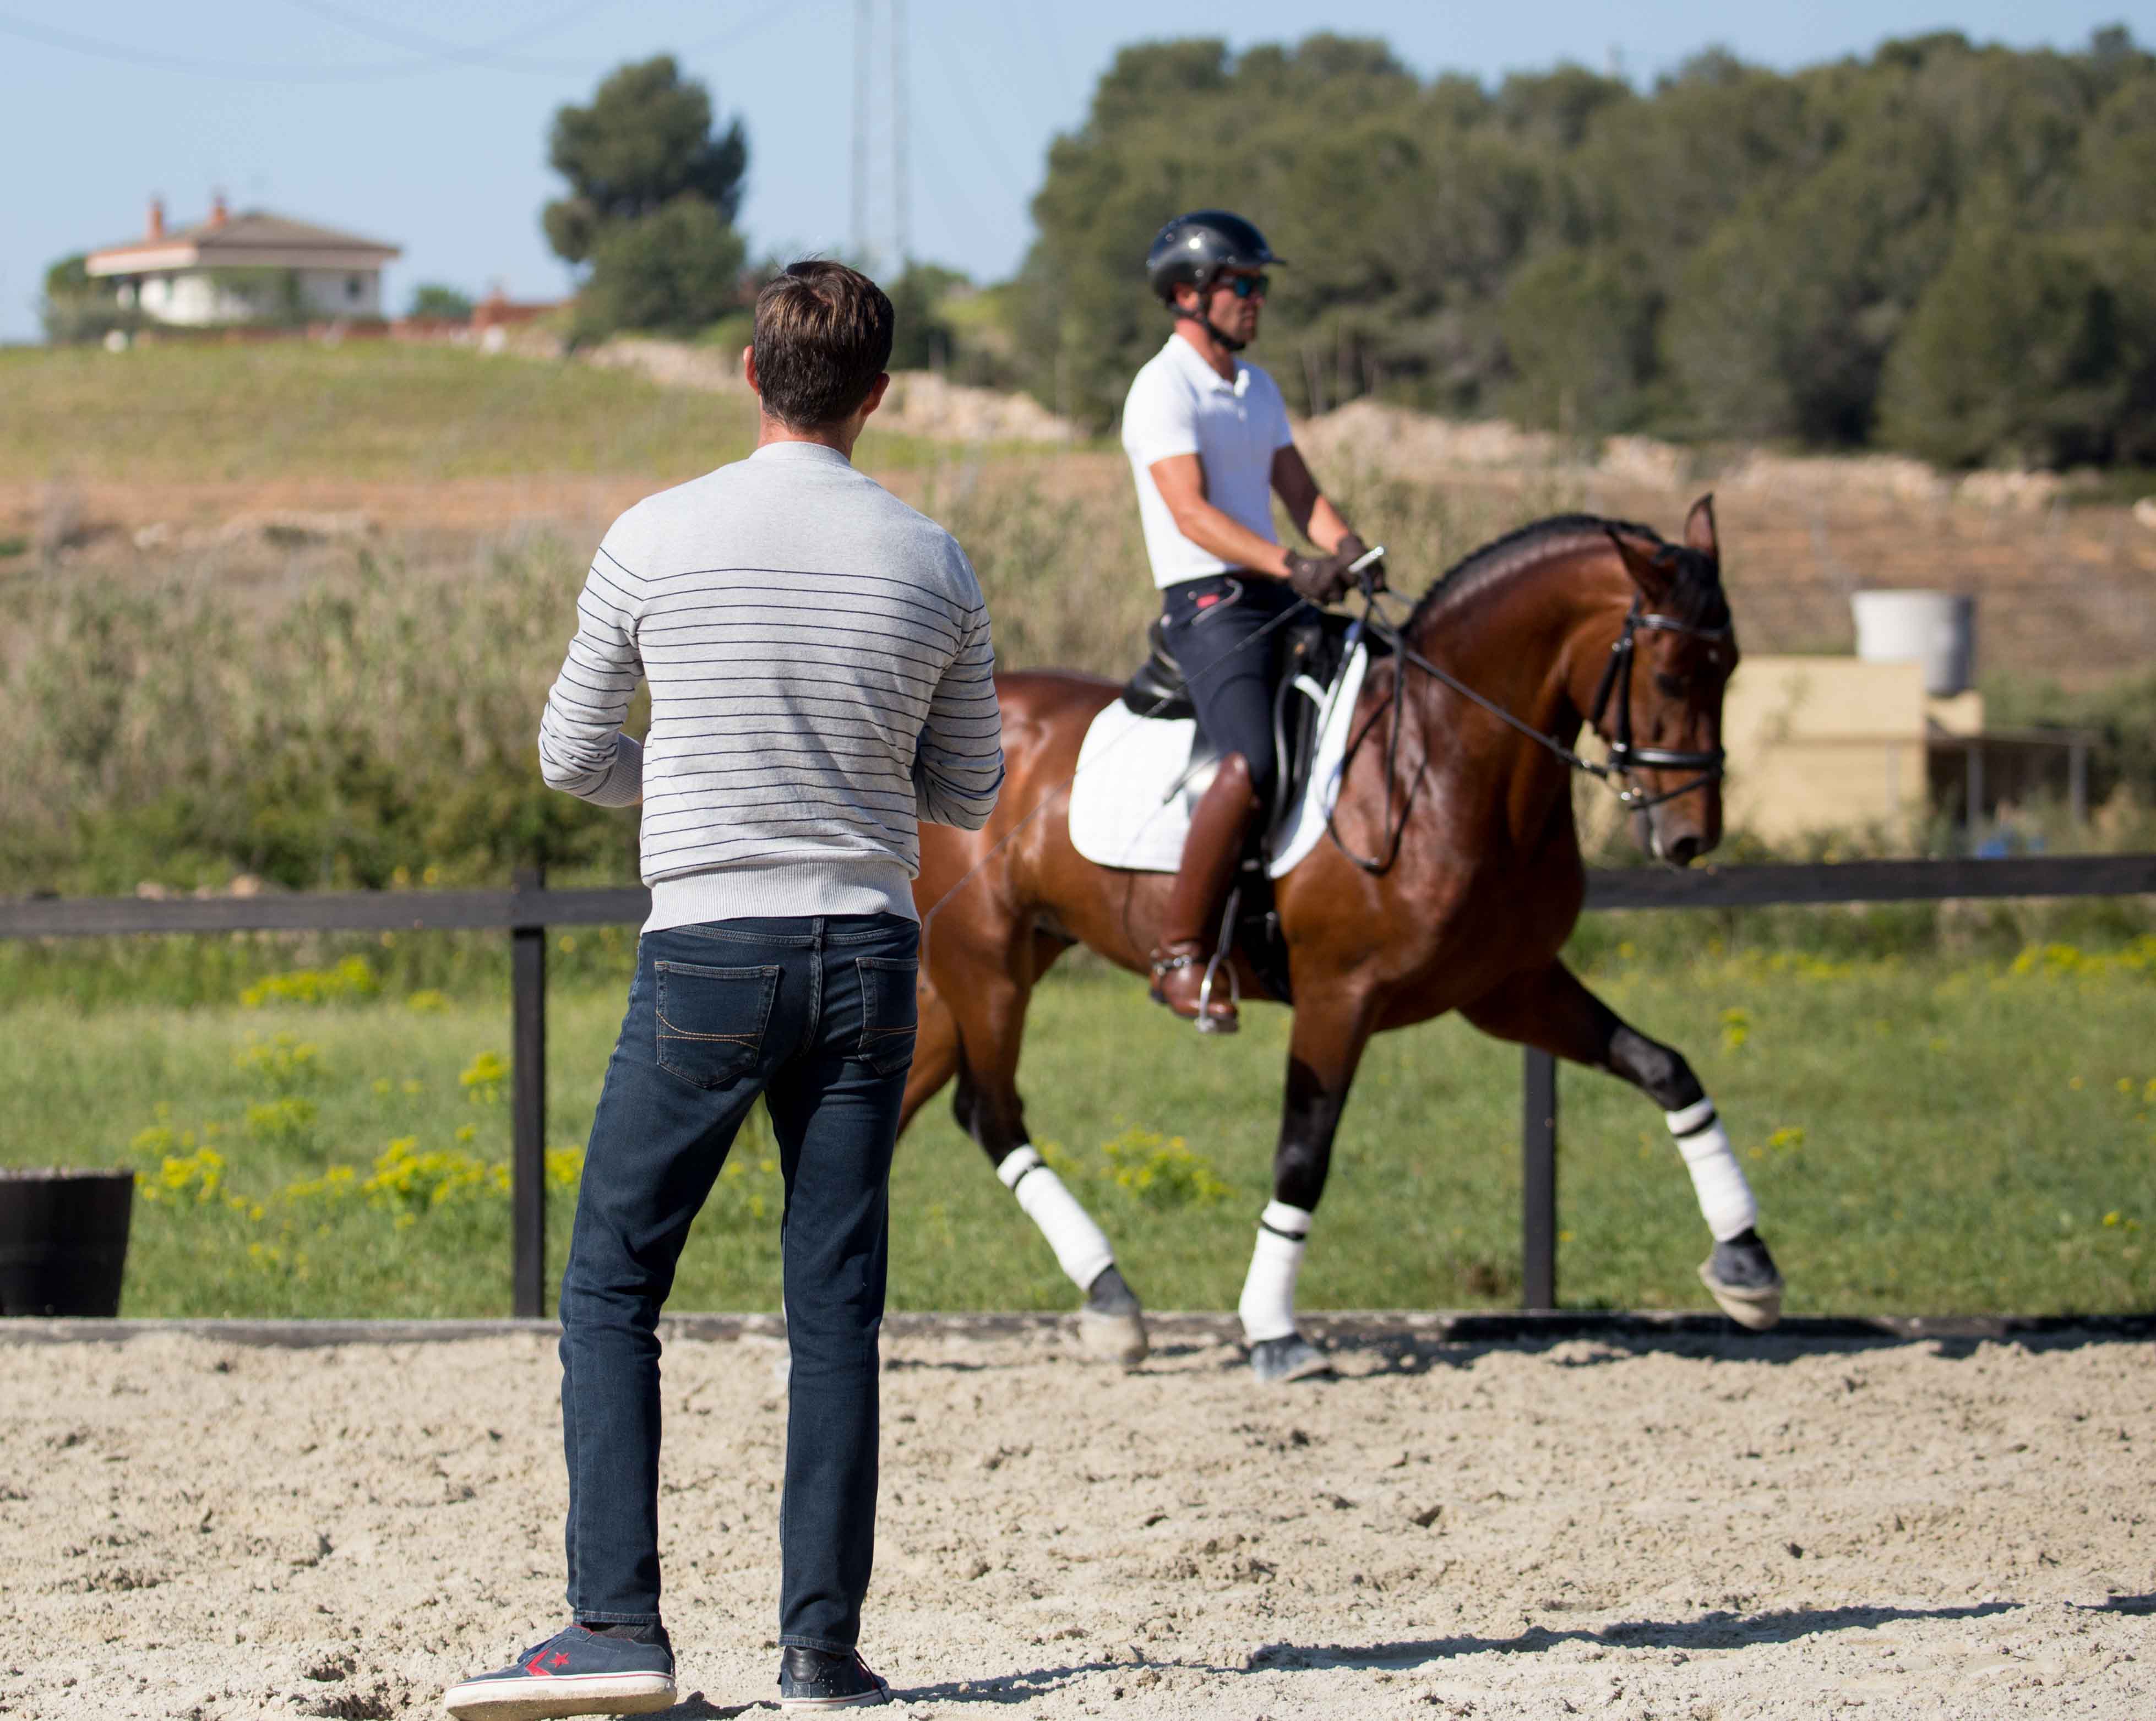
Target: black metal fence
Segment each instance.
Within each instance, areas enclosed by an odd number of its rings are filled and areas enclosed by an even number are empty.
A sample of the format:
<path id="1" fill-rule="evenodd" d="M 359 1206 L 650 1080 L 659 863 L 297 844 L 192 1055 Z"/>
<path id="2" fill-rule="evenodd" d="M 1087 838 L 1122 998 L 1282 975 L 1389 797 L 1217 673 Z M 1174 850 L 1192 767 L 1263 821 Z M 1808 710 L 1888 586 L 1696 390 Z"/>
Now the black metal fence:
<path id="1" fill-rule="evenodd" d="M 648 891 L 634 889 L 547 889 L 538 872 L 521 872 L 510 890 L 316 893 L 200 899 L 43 898 L 0 901 L 0 938 L 278 931 L 501 931 L 511 938 L 513 1307 L 517 1316 L 542 1316 L 546 1301 L 544 1174 L 547 980 L 546 941 L 549 927 L 640 923 L 649 911 Z M 2156 853 L 1989 860 L 1891 860 L 1688 870 L 1598 870 L 1589 874 L 1587 910 L 1707 909 L 1916 901 L 2156 895 Z M 1557 1307 L 1558 1107 L 1555 1060 L 1531 1048 L 1525 1056 L 1522 1144 L 1522 1305 L 1532 1311 Z"/>

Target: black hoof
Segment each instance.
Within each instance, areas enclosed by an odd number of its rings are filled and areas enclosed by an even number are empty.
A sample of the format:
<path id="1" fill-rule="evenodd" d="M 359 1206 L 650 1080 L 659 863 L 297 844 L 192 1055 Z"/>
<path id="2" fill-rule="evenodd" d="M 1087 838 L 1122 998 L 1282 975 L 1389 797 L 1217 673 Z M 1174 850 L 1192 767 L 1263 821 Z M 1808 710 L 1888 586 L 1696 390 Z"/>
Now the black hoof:
<path id="1" fill-rule="evenodd" d="M 1782 1277 L 1766 1245 L 1754 1229 L 1748 1229 L 1734 1238 L 1717 1243 L 1709 1262 L 1719 1281 L 1733 1288 L 1759 1290 L 1781 1287 Z"/>
<path id="2" fill-rule="evenodd" d="M 1765 1331 L 1779 1323 L 1785 1283 L 1765 1244 L 1753 1228 L 1734 1238 L 1717 1242 L 1711 1256 L 1698 1270 L 1701 1279 L 1722 1311 L 1738 1324 L 1753 1331 Z"/>
<path id="3" fill-rule="evenodd" d="M 1131 1290 L 1117 1266 L 1111 1263 L 1096 1277 L 1086 1291 L 1084 1307 L 1088 1313 L 1119 1318 L 1141 1313 L 1141 1302 Z"/>
<path id="4" fill-rule="evenodd" d="M 1332 1366 L 1325 1354 L 1297 1333 L 1285 1337 L 1259 1341 L 1250 1347 L 1250 1365 L 1257 1379 L 1265 1385 L 1279 1385 L 1301 1379 L 1332 1374 Z"/>
<path id="5" fill-rule="evenodd" d="M 1079 1316 L 1079 1333 L 1084 1351 L 1096 1358 L 1131 1368 L 1142 1362 L 1149 1353 L 1149 1340 L 1141 1304 L 1112 1262 L 1089 1286 Z"/>

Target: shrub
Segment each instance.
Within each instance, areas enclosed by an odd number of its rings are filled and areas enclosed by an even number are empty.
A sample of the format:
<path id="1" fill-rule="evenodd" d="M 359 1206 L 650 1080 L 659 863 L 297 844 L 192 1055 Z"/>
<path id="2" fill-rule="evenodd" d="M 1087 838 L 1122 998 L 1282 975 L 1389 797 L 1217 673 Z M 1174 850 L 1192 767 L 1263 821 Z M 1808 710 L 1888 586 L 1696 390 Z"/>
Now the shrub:
<path id="1" fill-rule="evenodd" d="M 747 257 L 746 244 L 710 203 L 685 193 L 650 215 L 609 228 L 600 234 L 592 251 L 592 271 L 578 294 L 575 338 L 593 341 L 617 330 L 646 331 L 690 338 L 737 303 L 740 274 Z"/>
<path id="2" fill-rule="evenodd" d="M 2086 247 L 2003 221 L 1964 230 L 1943 270 L 1927 286 L 1892 355 L 1881 396 L 1881 429 L 1887 441 L 1943 464 L 1968 465 L 1989 461 L 2046 466 L 2111 459 L 2131 434 L 2127 421 L 2137 379 L 2156 361 L 2156 328 L 2135 310 L 2141 295 L 2114 285 Z"/>

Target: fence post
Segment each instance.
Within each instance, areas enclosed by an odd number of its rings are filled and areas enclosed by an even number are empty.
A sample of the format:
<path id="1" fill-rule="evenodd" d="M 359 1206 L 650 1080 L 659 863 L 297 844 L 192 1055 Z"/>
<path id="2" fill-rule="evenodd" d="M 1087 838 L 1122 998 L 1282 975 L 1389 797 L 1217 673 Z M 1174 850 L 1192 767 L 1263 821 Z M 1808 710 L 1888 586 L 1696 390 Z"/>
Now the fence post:
<path id="1" fill-rule="evenodd" d="M 511 930 L 512 984 L 512 1309 L 518 1318 L 540 1318 L 545 1313 L 546 1230 L 544 1156 L 546 1066 L 546 928 L 538 925 L 516 925 Z M 512 889 L 520 894 L 544 889 L 543 868 L 517 869 Z"/>
<path id="2" fill-rule="evenodd" d="M 1547 1051 L 1528 1046 L 1524 1058 L 1522 1133 L 1522 1303 L 1527 1311 L 1553 1310 L 1557 1306 L 1556 1268 L 1557 1218 L 1557 1072 L 1555 1059 Z"/>

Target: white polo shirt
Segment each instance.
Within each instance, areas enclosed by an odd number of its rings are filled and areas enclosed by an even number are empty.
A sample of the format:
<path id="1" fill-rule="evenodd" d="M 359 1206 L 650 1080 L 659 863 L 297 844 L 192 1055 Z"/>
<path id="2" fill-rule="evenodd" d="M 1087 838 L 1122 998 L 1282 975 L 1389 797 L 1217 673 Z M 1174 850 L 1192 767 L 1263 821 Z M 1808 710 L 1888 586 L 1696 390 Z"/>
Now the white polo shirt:
<path id="1" fill-rule="evenodd" d="M 1190 343 L 1174 335 L 1138 372 L 1129 391 L 1122 416 L 1122 440 L 1133 470 L 1144 539 L 1157 588 L 1226 572 L 1233 566 L 1183 535 L 1151 475 L 1150 465 L 1171 456 L 1196 453 L 1203 467 L 1208 501 L 1268 542 L 1278 542 L 1272 522 L 1270 474 L 1273 455 L 1293 439 L 1280 389 L 1263 369 L 1237 361 L 1235 382 L 1224 381 Z"/>

